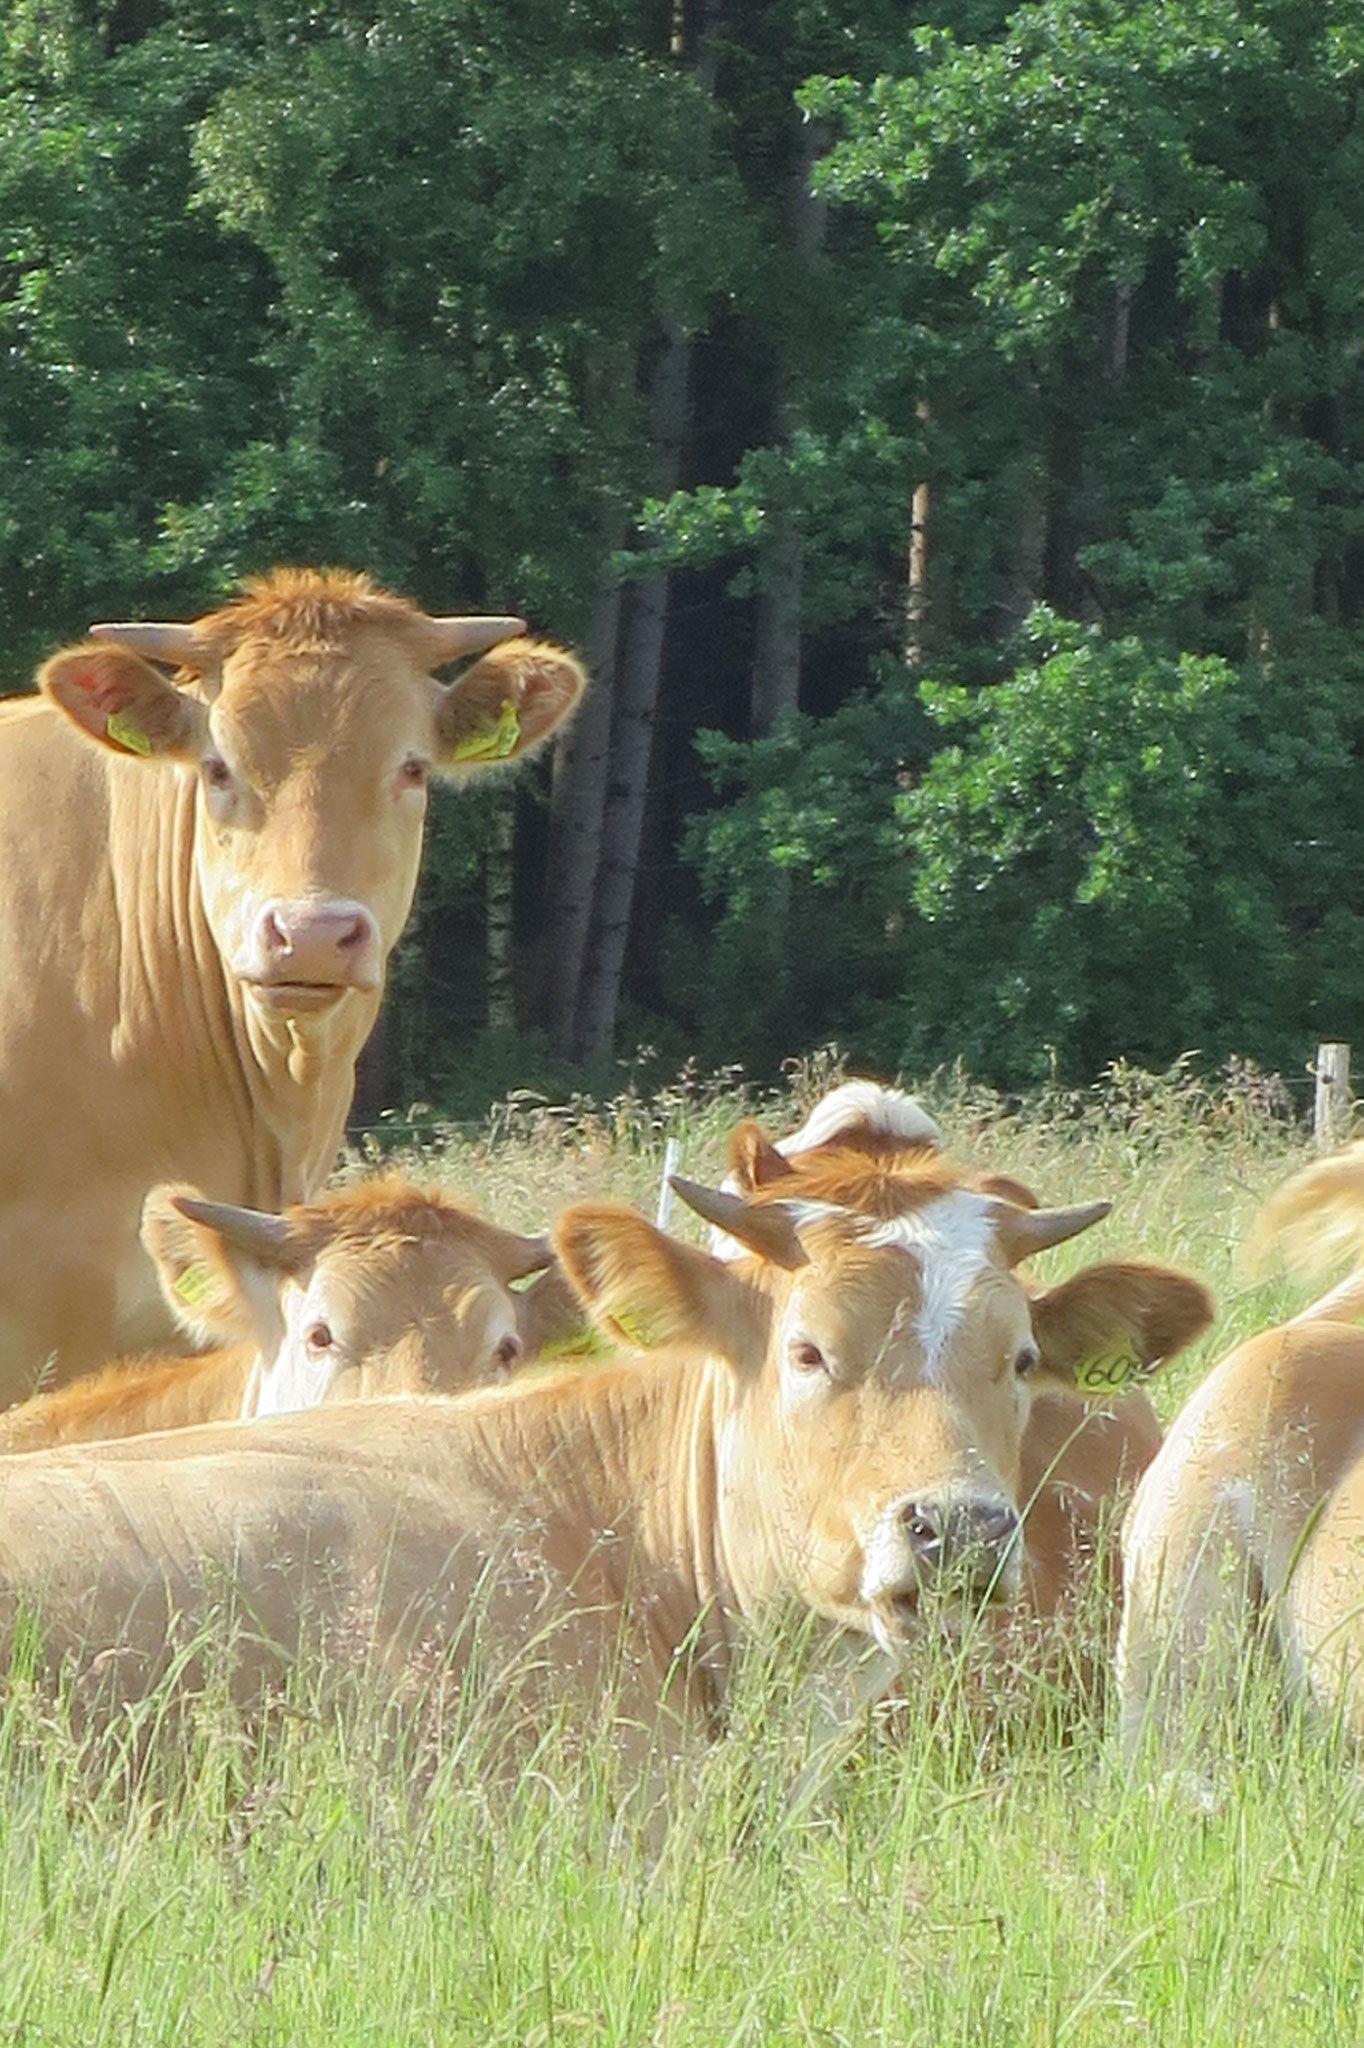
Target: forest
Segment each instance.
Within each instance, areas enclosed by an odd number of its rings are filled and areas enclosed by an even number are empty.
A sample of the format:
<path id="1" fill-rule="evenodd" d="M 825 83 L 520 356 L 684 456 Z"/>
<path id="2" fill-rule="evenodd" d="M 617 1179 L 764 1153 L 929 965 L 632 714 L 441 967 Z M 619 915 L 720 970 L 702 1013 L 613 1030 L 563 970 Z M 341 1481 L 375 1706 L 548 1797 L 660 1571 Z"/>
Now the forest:
<path id="1" fill-rule="evenodd" d="M 589 1086 L 636 1053 L 758 1073 L 833 1040 L 856 1062 L 915 1075 L 952 1062 L 1004 1088 L 1196 1055 L 1300 1072 L 1319 1038 L 1364 1039 L 1364 377 L 1364 4 L 1344 0 L 314 0 L 11 0 L 0 15 L 0 687 L 27 688 L 36 660 L 98 618 L 193 618 L 253 572 L 286 561 L 358 567 L 431 608 L 509 611 L 584 651 L 597 685 L 552 763 L 436 807 L 416 919 L 401 945 L 364 1087 L 371 1108 L 422 1100 L 461 1114 L 511 1086 Z"/>

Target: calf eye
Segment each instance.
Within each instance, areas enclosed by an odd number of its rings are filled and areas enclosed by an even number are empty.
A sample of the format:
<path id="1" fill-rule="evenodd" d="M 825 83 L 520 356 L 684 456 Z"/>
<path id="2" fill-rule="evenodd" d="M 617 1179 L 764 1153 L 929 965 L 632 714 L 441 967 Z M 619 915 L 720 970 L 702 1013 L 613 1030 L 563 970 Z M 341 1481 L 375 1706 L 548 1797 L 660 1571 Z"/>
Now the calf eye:
<path id="1" fill-rule="evenodd" d="M 1014 1368 L 1018 1377 L 1025 1377 L 1034 1371 L 1040 1363 L 1040 1352 L 1035 1342 L 1029 1341 L 1020 1347 L 1015 1357 Z"/>
<path id="2" fill-rule="evenodd" d="M 793 1340 L 788 1353 L 792 1366 L 799 1372 L 807 1374 L 827 1370 L 827 1362 L 825 1356 L 819 1347 L 809 1340 Z"/>
<path id="3" fill-rule="evenodd" d="M 200 766 L 204 784 L 209 790 L 222 791 L 230 789 L 233 782 L 233 775 L 225 760 L 218 754 L 212 753 L 203 757 Z"/>
<path id="4" fill-rule="evenodd" d="M 310 1350 L 323 1351 L 330 1349 L 334 1343 L 333 1333 L 328 1325 L 323 1321 L 318 1321 L 309 1327 L 305 1336 L 305 1343 Z"/>

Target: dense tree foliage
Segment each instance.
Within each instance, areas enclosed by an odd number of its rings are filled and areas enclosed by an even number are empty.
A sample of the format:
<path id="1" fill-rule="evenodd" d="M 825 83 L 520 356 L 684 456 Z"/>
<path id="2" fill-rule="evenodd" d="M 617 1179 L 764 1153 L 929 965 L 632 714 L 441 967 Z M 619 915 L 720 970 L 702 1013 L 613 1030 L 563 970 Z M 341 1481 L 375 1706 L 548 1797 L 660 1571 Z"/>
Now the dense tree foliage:
<path id="1" fill-rule="evenodd" d="M 587 649 L 603 683 L 552 777 L 441 814 L 371 1097 L 458 1099 L 639 1038 L 764 1065 L 834 1034 L 864 1059 L 920 1067 L 958 1056 L 1001 1080 L 1201 1048 L 1299 1064 L 1316 1036 L 1358 1036 L 1364 435 L 1363 18 L 1342 0 L 1040 0 L 1011 10 L 987 0 L 761 0 L 16 0 L 0 20 L 0 577 L 5 681 L 19 688 L 41 650 L 102 614 L 187 615 L 270 561 L 349 562 L 434 605 L 512 608 Z M 498 935 L 507 881 L 516 881 L 511 984 Z"/>

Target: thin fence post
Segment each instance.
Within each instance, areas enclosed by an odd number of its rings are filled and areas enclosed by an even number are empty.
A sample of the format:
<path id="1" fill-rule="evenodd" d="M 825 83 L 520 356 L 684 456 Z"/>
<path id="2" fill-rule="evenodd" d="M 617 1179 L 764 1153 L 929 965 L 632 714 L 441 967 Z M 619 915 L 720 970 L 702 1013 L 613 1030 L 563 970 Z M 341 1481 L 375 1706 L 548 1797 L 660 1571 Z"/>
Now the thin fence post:
<path id="1" fill-rule="evenodd" d="M 668 1138 L 665 1144 L 664 1157 L 656 1216 L 656 1227 L 661 1230 L 666 1230 L 670 1222 L 674 1197 L 674 1191 L 671 1185 L 671 1177 L 677 1170 L 680 1160 L 680 1141 L 675 1138 Z"/>
<path id="2" fill-rule="evenodd" d="M 1324 1042 L 1318 1045 L 1315 1071 L 1316 1085 L 1315 1093 L 1314 1134 L 1317 1149 L 1323 1152 L 1330 1151 L 1344 1139 L 1349 1127 L 1352 1101 L 1350 1087 L 1350 1045 L 1344 1042 Z"/>

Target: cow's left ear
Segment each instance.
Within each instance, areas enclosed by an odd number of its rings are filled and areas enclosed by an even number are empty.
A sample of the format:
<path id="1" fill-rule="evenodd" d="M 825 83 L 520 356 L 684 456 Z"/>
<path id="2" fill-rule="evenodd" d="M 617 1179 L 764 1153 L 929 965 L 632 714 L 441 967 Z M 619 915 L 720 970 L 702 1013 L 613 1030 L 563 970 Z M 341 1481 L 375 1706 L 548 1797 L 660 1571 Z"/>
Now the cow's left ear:
<path id="1" fill-rule="evenodd" d="M 274 1343 L 281 1329 L 279 1299 L 282 1275 L 297 1269 L 303 1257 L 285 1218 L 207 1201 L 190 1186 L 165 1184 L 151 1189 L 143 1205 L 141 1240 L 155 1266 L 164 1299 L 179 1326 L 198 1344 L 212 1346 L 252 1340 Z"/>
<path id="2" fill-rule="evenodd" d="M 587 681 L 584 669 L 571 654 L 550 644 L 522 638 L 507 641 L 481 659 L 441 693 L 436 716 L 437 732 L 436 770 L 440 775 L 459 778 L 478 770 L 523 757 L 550 737 L 578 702 Z"/>
<path id="3" fill-rule="evenodd" d="M 184 692 L 132 651 L 116 645 L 90 642 L 59 652 L 41 667 L 38 679 L 41 690 L 86 735 L 115 752 L 135 759 L 155 757 L 174 761 L 197 761 L 208 744 L 208 714 L 204 705 Z"/>
<path id="4" fill-rule="evenodd" d="M 551 1235 L 562 1266 L 594 1320 L 612 1337 L 640 1350 L 682 1341 L 722 1356 L 740 1370 L 756 1369 L 764 1358 L 770 1321 L 770 1308 L 763 1293 L 706 1253 L 660 1232 L 634 1211 L 614 1204 L 580 1203 L 563 1211 Z"/>
<path id="5" fill-rule="evenodd" d="M 1094 1265 L 1030 1300 L 1031 1320 L 1041 1356 L 1035 1382 L 1093 1398 L 1111 1395 L 1151 1374 L 1195 1339 L 1211 1323 L 1213 1299 L 1201 1282 L 1174 1269 L 1138 1263 L 1109 1262 Z"/>

